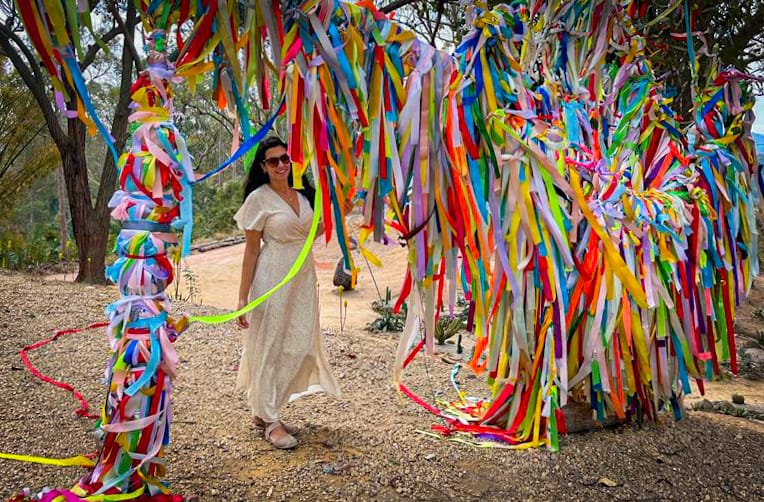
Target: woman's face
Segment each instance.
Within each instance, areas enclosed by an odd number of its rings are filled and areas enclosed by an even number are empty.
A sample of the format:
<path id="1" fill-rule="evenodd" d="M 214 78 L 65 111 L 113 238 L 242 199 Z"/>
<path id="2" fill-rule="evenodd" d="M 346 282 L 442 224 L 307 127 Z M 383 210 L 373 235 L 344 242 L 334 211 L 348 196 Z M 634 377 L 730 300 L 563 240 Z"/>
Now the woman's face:
<path id="1" fill-rule="evenodd" d="M 291 162 L 285 148 L 281 146 L 274 146 L 265 151 L 265 159 L 263 163 L 263 168 L 268 175 L 271 181 L 278 180 L 287 180 L 291 170 Z"/>

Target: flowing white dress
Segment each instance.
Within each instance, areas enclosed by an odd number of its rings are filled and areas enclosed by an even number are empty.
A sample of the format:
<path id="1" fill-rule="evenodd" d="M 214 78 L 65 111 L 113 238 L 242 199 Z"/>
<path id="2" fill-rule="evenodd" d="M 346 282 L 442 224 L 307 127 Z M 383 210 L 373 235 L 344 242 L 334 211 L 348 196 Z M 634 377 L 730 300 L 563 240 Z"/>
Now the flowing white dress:
<path id="1" fill-rule="evenodd" d="M 321 338 L 319 318 L 318 287 L 314 259 L 311 253 L 299 273 L 289 282 L 250 313 L 250 327 L 244 339 L 243 350 L 237 378 L 237 388 L 246 390 L 248 402 L 254 415 L 270 423 L 279 419 L 279 412 L 285 404 L 304 395 L 322 392 L 338 396 L 339 386 L 331 370 Z M 285 277 L 298 256 L 309 233 L 313 212 L 306 198 L 298 193 L 299 215 L 277 194 L 266 184 L 251 193 L 234 217 L 240 229 L 262 231 L 262 241 L 253 281 L 249 293 L 250 301 L 268 291 Z"/>

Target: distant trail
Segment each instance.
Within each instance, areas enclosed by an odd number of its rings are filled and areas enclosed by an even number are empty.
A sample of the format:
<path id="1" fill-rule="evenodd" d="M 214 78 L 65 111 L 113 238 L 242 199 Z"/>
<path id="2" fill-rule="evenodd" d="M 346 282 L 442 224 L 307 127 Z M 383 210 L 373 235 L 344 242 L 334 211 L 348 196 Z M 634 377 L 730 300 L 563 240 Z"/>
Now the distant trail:
<path id="1" fill-rule="evenodd" d="M 215 241 L 191 246 L 191 253 L 197 252 L 201 253 L 216 249 L 223 247 L 226 247 L 242 243 L 245 241 L 245 237 L 242 235 L 238 235 Z"/>

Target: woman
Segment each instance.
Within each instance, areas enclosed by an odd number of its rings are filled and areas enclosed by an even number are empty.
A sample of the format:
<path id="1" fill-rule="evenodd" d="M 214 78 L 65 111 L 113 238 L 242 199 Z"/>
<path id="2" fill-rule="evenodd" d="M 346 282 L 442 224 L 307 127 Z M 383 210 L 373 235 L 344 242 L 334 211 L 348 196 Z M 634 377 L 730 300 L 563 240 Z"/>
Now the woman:
<path id="1" fill-rule="evenodd" d="M 304 395 L 324 391 L 335 396 L 339 394 L 338 385 L 329 365 L 320 334 L 317 280 L 312 253 L 298 274 L 288 283 L 250 313 L 250 317 L 241 316 L 236 320 L 242 328 L 248 328 L 237 378 L 237 388 L 246 389 L 255 427 L 264 427 L 264 437 L 276 448 L 287 449 L 296 447 L 295 428 L 280 422 L 279 413 L 285 404 Z M 303 176 L 303 190 L 292 189 L 292 167 L 285 143 L 280 138 L 270 137 L 263 141 L 257 151 L 247 179 L 244 203 L 234 217 L 238 225 L 247 234 L 238 299 L 239 308 L 268 291 L 285 277 L 301 250 L 308 235 L 313 217 L 314 191 Z"/>

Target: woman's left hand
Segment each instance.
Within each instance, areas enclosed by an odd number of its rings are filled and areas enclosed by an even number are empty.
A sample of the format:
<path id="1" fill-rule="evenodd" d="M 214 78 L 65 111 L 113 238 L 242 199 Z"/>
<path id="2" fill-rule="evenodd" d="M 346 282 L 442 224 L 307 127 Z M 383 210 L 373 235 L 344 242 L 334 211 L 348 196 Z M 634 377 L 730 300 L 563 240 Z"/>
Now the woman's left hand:
<path id="1" fill-rule="evenodd" d="M 239 327 L 243 329 L 245 329 L 249 328 L 249 324 L 247 318 L 247 314 L 242 314 L 236 318 L 236 322 Z M 245 300 L 244 302 L 240 301 L 237 310 L 239 310 L 246 306 L 247 302 Z"/>

